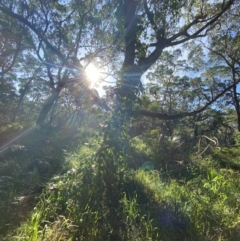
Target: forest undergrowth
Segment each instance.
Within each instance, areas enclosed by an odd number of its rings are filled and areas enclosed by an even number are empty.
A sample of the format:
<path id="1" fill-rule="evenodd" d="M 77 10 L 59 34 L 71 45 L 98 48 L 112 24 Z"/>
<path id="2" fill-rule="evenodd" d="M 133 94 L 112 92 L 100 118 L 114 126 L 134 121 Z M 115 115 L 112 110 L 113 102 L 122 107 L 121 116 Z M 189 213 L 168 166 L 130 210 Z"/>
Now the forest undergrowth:
<path id="1" fill-rule="evenodd" d="M 220 149 L 212 149 L 201 157 L 182 151 L 181 147 L 177 150 L 170 145 L 165 150 L 164 154 L 160 155 L 155 149 L 148 136 L 144 138 L 135 137 L 131 142 L 131 148 L 129 158 L 129 166 L 120 174 L 124 177 L 118 191 L 121 198 L 117 216 L 112 218 L 118 225 L 116 237 L 120 240 L 160 240 L 164 241 L 181 240 L 237 240 L 240 236 L 240 211 L 239 207 L 240 191 L 239 183 L 240 177 L 238 169 L 240 162 L 238 145 Z M 1 240 L 40 240 L 44 241 L 67 240 L 110 240 L 112 229 L 108 214 L 109 210 L 102 208 L 102 190 L 95 157 L 96 153 L 101 145 L 100 135 L 93 131 L 74 130 L 67 128 L 60 130 L 56 128 L 37 129 L 29 136 L 18 144 L 13 145 L 6 155 L 1 156 L 0 169 L 0 224 Z M 175 157 L 174 165 L 171 161 Z"/>

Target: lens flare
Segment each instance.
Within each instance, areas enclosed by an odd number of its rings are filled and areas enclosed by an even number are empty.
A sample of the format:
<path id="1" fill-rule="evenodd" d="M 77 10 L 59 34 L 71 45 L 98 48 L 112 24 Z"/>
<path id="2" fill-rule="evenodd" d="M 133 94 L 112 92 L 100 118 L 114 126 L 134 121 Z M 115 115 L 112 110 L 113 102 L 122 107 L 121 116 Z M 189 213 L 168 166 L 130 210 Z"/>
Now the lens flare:
<path id="1" fill-rule="evenodd" d="M 91 84 L 90 88 L 91 86 L 91 88 L 95 87 L 95 86 L 99 80 L 100 76 L 100 72 L 99 71 L 95 66 L 90 64 L 86 69 L 86 72 L 89 80 Z"/>

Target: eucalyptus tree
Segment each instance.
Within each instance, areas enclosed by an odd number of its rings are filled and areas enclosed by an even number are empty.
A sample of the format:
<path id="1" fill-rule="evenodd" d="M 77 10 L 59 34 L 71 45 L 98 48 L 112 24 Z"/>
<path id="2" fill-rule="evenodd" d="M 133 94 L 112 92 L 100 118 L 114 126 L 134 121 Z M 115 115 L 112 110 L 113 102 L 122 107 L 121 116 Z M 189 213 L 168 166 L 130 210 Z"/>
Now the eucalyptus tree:
<path id="1" fill-rule="evenodd" d="M 2 1 L 0 8 L 2 13 L 9 16 L 29 28 L 32 34 L 33 46 L 38 57 L 45 66 L 52 94 L 44 105 L 37 122 L 41 124 L 66 84 L 79 83 L 79 77 L 73 69 L 79 69 L 80 74 L 84 75 L 79 60 L 90 60 L 98 55 L 99 59 L 106 60 L 106 55 L 119 56 L 117 60 L 119 71 L 119 76 L 116 103 L 116 109 L 125 109 L 124 104 L 131 111 L 135 96 L 141 86 L 140 78 L 157 60 L 161 56 L 163 49 L 181 44 L 193 39 L 204 36 L 217 25 L 221 17 L 235 1 L 211 2 L 202 1 L 195 3 L 191 1 L 166 1 L 159 3 L 152 1 L 118 1 L 113 3 L 109 1 L 53 1 L 49 2 L 44 0 L 34 1 L 13 1 Z M 138 111 L 138 113 L 159 118 L 168 118 L 158 113 L 148 113 L 144 111 Z M 129 113 L 127 119 L 121 122 L 129 122 Z M 121 115 L 120 119 L 127 115 Z M 109 14 L 112 9 L 113 14 Z M 83 52 L 83 48 L 88 49 Z M 128 104 L 126 100 L 131 100 Z M 83 57 L 79 58 L 82 53 Z M 103 55 L 102 50 L 105 50 Z"/>
<path id="2" fill-rule="evenodd" d="M 0 10 L 4 16 L 8 16 L 17 21 L 23 26 L 28 28 L 32 39 L 31 46 L 33 55 L 37 56 L 39 60 L 44 67 L 46 73 L 51 94 L 45 102 L 37 120 L 37 124 L 42 125 L 47 115 L 63 89 L 71 85 L 81 85 L 84 93 L 88 89 L 89 83 L 87 83 L 83 65 L 79 61 L 85 61 L 85 65 L 89 64 L 94 57 L 102 51 L 100 38 L 95 38 L 92 28 L 98 30 L 98 35 L 101 29 L 99 27 L 101 24 L 95 16 L 97 15 L 96 1 L 80 1 L 76 0 L 70 1 L 47 1 L 43 0 L 35 1 L 13 1 L 2 1 L 0 5 Z M 92 96 L 95 93 L 91 92 Z"/>
<path id="3" fill-rule="evenodd" d="M 162 54 L 164 49 L 182 44 L 190 40 L 206 36 L 218 23 L 222 17 L 234 3 L 234 0 L 213 1 L 171 0 L 158 1 L 150 0 L 101 0 L 83 1 L 79 0 L 65 1 L 48 1 L 44 0 L 34 1 L 21 0 L 16 2 L 12 1 L 1 1 L 0 6 L 1 12 L 17 20 L 30 29 L 34 43 L 34 48 L 38 57 L 45 65 L 52 94 L 45 104 L 36 123 L 41 124 L 62 90 L 69 84 L 82 83 L 83 89 L 88 87 L 84 83 L 84 66 L 79 64 L 80 60 L 90 62 L 95 56 L 99 60 L 104 61 L 103 65 L 108 63 L 114 69 L 117 82 L 114 105 L 109 122 L 104 134 L 103 144 L 96 157 L 102 185 L 103 201 L 102 199 L 103 209 L 112 219 L 112 230 L 110 240 L 117 240 L 117 230 L 118 226 L 117 219 L 117 213 L 120 197 L 119 189 L 124 168 L 126 163 L 129 124 L 137 98 L 142 88 L 141 76 L 153 66 Z M 138 110 L 134 113 L 165 119 L 170 118 L 168 114 Z M 174 114 L 172 118 L 194 115 L 199 112 L 204 110 L 216 100 L 213 99 L 197 112 L 186 112 Z M 90 46 L 85 53 L 84 49 L 90 42 Z M 78 68 L 80 74 L 76 73 Z"/>
<path id="4" fill-rule="evenodd" d="M 185 60 L 181 59 L 182 55 L 180 48 L 171 52 L 169 51 L 164 51 L 147 76 L 148 83 L 147 84 L 147 89 L 152 100 L 148 108 L 144 107 L 145 110 L 160 112 L 170 116 L 180 112 L 186 111 L 191 111 L 195 109 L 193 106 L 194 101 L 192 100 L 196 97 L 191 89 L 193 87 L 191 84 L 191 79 L 185 75 L 189 68 Z M 178 119 L 174 119 L 168 120 L 157 121 L 160 128 L 160 133 L 162 136 L 165 135 L 171 137 L 174 133 L 174 129 L 177 129 L 177 124 L 182 120 Z"/>
<path id="5" fill-rule="evenodd" d="M 18 62 L 22 62 L 20 63 L 18 68 L 17 79 L 16 85 L 18 90 L 17 93 L 18 96 L 15 107 L 12 114 L 11 121 L 17 121 L 15 120 L 21 121 L 26 124 L 33 124 L 37 117 L 42 105 L 43 105 L 46 96 L 48 96 L 50 91 L 49 92 L 47 77 L 44 71 L 43 72 L 42 64 L 38 61 L 36 57 L 31 54 L 31 51 L 25 51 Z"/>
<path id="6" fill-rule="evenodd" d="M 127 149 L 128 138 L 127 131 L 135 101 L 141 87 L 141 77 L 149 68 L 155 64 L 165 48 L 179 45 L 196 38 L 206 36 L 208 32 L 213 29 L 223 14 L 229 10 L 234 1 L 225 1 L 221 2 L 203 1 L 196 2 L 192 1 L 134 1 L 124 1 L 118 0 L 116 12 L 118 21 L 117 30 L 119 36 L 123 36 L 122 39 L 124 48 L 122 53 L 123 59 L 119 74 L 118 85 L 116 91 L 116 103 L 104 137 L 104 145 L 98 154 L 99 156 L 98 160 L 102 176 L 102 180 L 104 184 L 104 205 L 110 207 L 110 212 L 112 217 L 116 216 L 116 210 L 119 206 L 119 192 L 117 192 L 121 178 L 121 169 L 124 168 Z M 136 113 L 164 119 L 170 116 L 162 113 L 140 110 L 134 112 Z M 172 118 L 190 115 L 187 111 L 176 115 Z M 113 240 L 117 225 L 113 219 Z M 211 101 L 200 110 L 205 110 L 214 100 Z M 192 111 L 191 115 L 196 114 Z"/>
<path id="7" fill-rule="evenodd" d="M 234 107 L 237 117 L 237 129 L 240 130 L 239 86 L 239 67 L 239 46 L 239 3 L 235 3 L 235 7 L 231 9 L 219 23 L 217 27 L 209 33 L 208 37 L 198 42 L 193 42 L 186 47 L 191 49 L 188 57 L 196 71 L 194 74 L 200 76 L 198 86 L 199 92 L 205 100 L 207 102 L 215 100 L 213 108 L 223 112 L 223 113 L 227 110 L 225 109 Z M 214 98 L 218 95 L 218 99 Z"/>
<path id="8" fill-rule="evenodd" d="M 239 29 L 240 25 L 239 16 L 240 16 L 239 7 L 235 9 L 235 10 L 228 14 L 228 19 L 226 22 L 222 22 L 218 29 L 214 31 L 211 35 L 210 42 L 210 46 L 208 47 L 204 44 L 203 44 L 209 52 L 209 63 L 210 67 L 207 73 L 209 78 L 213 77 L 215 81 L 219 88 L 226 88 L 226 86 L 233 85 L 233 87 L 226 93 L 222 103 L 221 102 L 221 107 L 228 106 L 233 106 L 236 112 L 237 120 L 237 128 L 240 132 L 240 94 L 239 90 L 240 74 L 240 47 L 239 42 L 240 36 Z"/>
<path id="9" fill-rule="evenodd" d="M 205 80 L 205 74 L 201 71 L 205 71 L 204 53 L 201 48 L 194 48 L 194 54 L 190 51 L 189 60 L 184 58 L 180 50 L 176 49 L 172 51 L 164 51 L 155 65 L 150 71 L 147 76 L 148 83 L 144 93 L 141 97 L 141 108 L 150 112 L 159 112 L 165 114 L 170 119 L 142 118 L 136 118 L 132 126 L 137 134 L 148 136 L 147 132 L 155 133 L 151 137 L 155 137 L 155 142 L 162 151 L 166 143 L 170 143 L 172 140 L 177 138 L 182 147 L 187 147 L 188 151 L 194 146 L 199 138 L 203 135 L 211 135 L 216 136 L 222 127 L 227 125 L 224 118 L 224 113 L 214 106 L 209 108 L 203 112 L 194 115 L 187 118 L 171 118 L 181 112 L 191 113 L 199 109 L 212 99 L 211 93 L 209 90 L 213 87 L 210 82 Z M 221 93 L 223 89 L 217 89 L 216 93 Z M 136 132 L 139 128 L 141 129 Z"/>
<path id="10" fill-rule="evenodd" d="M 0 36 L 1 40 L 0 47 L 0 111 L 2 115 L 7 116 L 8 121 L 11 117 L 11 110 L 13 110 L 15 101 L 17 100 L 16 89 L 17 76 L 16 73 L 19 65 L 18 61 L 23 52 L 26 47 L 22 34 L 23 33 L 27 34 L 25 29 L 14 19 L 5 16 L 0 15 Z"/>
<path id="11" fill-rule="evenodd" d="M 126 123 L 130 123 L 130 118 L 136 98 L 141 86 L 141 77 L 149 68 L 155 64 L 165 48 L 176 46 L 196 38 L 206 36 L 209 31 L 213 29 L 221 17 L 230 7 L 234 1 L 218 3 L 214 3 L 202 1 L 197 3 L 184 1 L 164 1 L 160 2 L 150 1 L 118 1 L 116 12 L 118 20 L 117 30 L 118 36 L 122 36 L 124 48 L 122 50 L 123 61 L 120 67 L 120 75 L 116 92 L 116 105 L 108 130 L 105 134 L 105 143 L 112 147 L 112 161 L 119 163 L 124 155 L 125 151 L 125 147 L 128 139 L 126 133 L 127 127 Z M 156 112 L 151 112 L 143 110 L 137 110 L 136 113 L 164 119 L 168 119 L 169 115 Z M 175 114 L 173 118 L 196 114 L 185 112 L 180 114 Z M 207 108 L 206 105 L 203 110 Z"/>

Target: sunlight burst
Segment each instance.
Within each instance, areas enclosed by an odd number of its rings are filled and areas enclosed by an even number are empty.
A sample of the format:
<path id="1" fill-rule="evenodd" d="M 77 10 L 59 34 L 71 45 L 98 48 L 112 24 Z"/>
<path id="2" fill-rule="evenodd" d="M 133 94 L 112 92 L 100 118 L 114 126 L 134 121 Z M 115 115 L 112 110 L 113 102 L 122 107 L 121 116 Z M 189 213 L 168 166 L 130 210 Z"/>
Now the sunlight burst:
<path id="1" fill-rule="evenodd" d="M 98 69 L 93 65 L 90 64 L 86 69 L 86 72 L 92 88 L 96 85 L 100 78 L 100 73 Z"/>

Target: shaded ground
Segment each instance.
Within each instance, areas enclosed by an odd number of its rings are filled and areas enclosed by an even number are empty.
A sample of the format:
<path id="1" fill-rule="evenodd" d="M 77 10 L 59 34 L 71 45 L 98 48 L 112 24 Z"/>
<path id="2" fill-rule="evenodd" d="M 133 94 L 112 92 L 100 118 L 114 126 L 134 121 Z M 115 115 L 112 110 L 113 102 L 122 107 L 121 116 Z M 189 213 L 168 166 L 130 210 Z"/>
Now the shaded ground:
<path id="1" fill-rule="evenodd" d="M 31 234 L 33 240 L 47 240 L 51 241 L 68 239 L 97 241 L 108 240 L 135 241 L 156 240 L 173 241 L 190 240 L 194 241 L 221 240 L 237 240 L 240 235 L 240 226 L 238 221 L 240 216 L 238 207 L 239 199 L 239 176 L 230 169 L 220 169 L 212 157 L 208 157 L 204 160 L 199 160 L 199 165 L 183 165 L 177 166 L 173 164 L 172 170 L 166 168 L 163 172 L 153 171 L 148 172 L 141 170 L 135 171 L 127 169 L 124 175 L 124 181 L 117 191 L 121 197 L 121 204 L 116 216 L 110 218 L 118 223 L 118 227 L 111 234 L 111 220 L 107 218 L 108 209 L 103 210 L 101 201 L 103 194 L 100 189 L 101 184 L 97 178 L 94 159 L 95 150 L 91 149 L 89 143 L 94 146 L 93 142 L 85 143 L 87 139 L 80 133 L 76 134 L 76 130 L 49 127 L 44 129 L 36 129 L 18 145 L 12 146 L 7 155 L 0 158 L 0 240 L 13 240 L 12 230 L 16 234 L 16 228 L 21 222 L 25 222 L 38 201 L 43 188 L 47 187 L 31 217 L 14 240 L 21 240 Z M 66 161 L 68 157 L 82 164 L 76 169 L 70 169 Z M 79 148 L 79 153 L 75 156 L 70 152 Z M 140 155 L 132 156 L 133 160 Z M 144 160 L 149 156 L 144 156 Z M 38 219 L 34 219 L 35 215 Z M 56 174 L 55 178 L 51 179 Z"/>
<path id="2" fill-rule="evenodd" d="M 13 143 L 0 157 L 0 237 L 3 236 L 22 222 L 26 220 L 38 201 L 38 198 L 46 184 L 54 175 L 62 171 L 65 162 L 66 152 L 65 148 L 70 150 L 76 148 L 76 143 L 73 142 L 76 137 L 76 130 L 67 129 L 67 128 L 61 130 L 54 127 L 49 127 L 41 129 L 33 129 Z M 26 133 L 26 129 L 16 133 L 15 137 L 20 135 Z"/>

